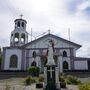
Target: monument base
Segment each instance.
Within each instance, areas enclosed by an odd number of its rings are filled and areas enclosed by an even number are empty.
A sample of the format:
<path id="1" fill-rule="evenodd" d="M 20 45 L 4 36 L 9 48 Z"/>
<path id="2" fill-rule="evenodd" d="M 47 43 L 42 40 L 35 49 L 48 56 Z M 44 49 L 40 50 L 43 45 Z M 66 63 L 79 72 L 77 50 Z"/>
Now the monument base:
<path id="1" fill-rule="evenodd" d="M 44 90 L 61 90 L 60 87 L 59 77 L 58 72 L 58 67 L 54 66 L 48 66 L 44 67 L 44 88 L 43 86 Z"/>

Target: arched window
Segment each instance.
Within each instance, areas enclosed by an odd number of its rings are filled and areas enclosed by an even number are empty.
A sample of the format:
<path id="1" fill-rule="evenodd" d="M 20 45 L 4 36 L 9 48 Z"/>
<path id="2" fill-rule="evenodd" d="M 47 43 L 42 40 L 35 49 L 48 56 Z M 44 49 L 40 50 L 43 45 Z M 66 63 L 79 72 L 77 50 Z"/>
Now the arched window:
<path id="1" fill-rule="evenodd" d="M 21 42 L 24 43 L 25 43 L 25 34 L 23 32 L 21 35 Z"/>
<path id="2" fill-rule="evenodd" d="M 11 34 L 11 41 L 13 41 L 13 34 Z"/>
<path id="3" fill-rule="evenodd" d="M 15 43 L 17 43 L 19 42 L 19 33 L 15 33 L 15 41 L 14 39 Z"/>
<path id="4" fill-rule="evenodd" d="M 67 57 L 67 52 L 65 51 L 63 51 L 63 57 Z"/>
<path id="5" fill-rule="evenodd" d="M 10 68 L 17 68 L 18 62 L 18 57 L 16 55 L 12 55 L 10 58 Z"/>
<path id="6" fill-rule="evenodd" d="M 36 53 L 37 52 L 33 51 L 32 56 L 34 58 L 36 58 Z"/>
<path id="7" fill-rule="evenodd" d="M 36 62 L 34 60 L 31 65 L 32 66 L 37 66 Z"/>
<path id="8" fill-rule="evenodd" d="M 63 63 L 63 67 L 64 71 L 66 69 L 68 69 L 68 63 L 69 62 L 65 61 Z"/>
<path id="9" fill-rule="evenodd" d="M 22 26 L 24 29 L 24 22 L 22 22 Z"/>
<path id="10" fill-rule="evenodd" d="M 17 27 L 20 27 L 20 22 L 18 22 L 17 25 Z"/>

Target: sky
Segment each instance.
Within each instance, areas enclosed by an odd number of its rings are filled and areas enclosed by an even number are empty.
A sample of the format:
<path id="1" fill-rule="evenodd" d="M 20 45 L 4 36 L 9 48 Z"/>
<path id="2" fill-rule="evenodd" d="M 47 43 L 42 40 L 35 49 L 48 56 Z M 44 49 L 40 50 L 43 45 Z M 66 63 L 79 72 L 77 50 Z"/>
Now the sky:
<path id="1" fill-rule="evenodd" d="M 61 37 L 68 40 L 69 39 L 68 30 L 69 28 L 70 30 L 70 39 L 71 41 L 81 45 L 83 46 L 77 51 L 77 56 L 86 57 L 90 57 L 90 0 L 0 0 L 0 46 L 3 47 L 9 46 L 10 42 L 10 37 L 11 33 L 14 29 L 14 20 L 20 18 L 20 15 L 23 14 L 23 20 L 24 18 L 27 22 L 27 32 L 31 33 L 31 29 L 32 27 L 32 32 L 34 36 L 36 36 L 40 35 L 45 32 L 48 32 L 49 29 L 52 34 L 53 34 Z"/>

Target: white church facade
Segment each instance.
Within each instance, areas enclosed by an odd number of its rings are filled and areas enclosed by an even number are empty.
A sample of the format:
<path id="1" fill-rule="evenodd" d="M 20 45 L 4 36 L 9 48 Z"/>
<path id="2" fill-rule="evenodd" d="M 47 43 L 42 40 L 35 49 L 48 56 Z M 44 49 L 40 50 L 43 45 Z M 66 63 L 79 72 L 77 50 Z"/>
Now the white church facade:
<path id="1" fill-rule="evenodd" d="M 54 46 L 54 57 L 55 63 L 56 63 L 58 67 L 60 72 L 63 72 L 65 70 L 85 70 L 90 71 L 90 58 L 86 58 L 76 57 L 76 51 L 82 46 L 80 45 L 75 43 L 64 39 L 60 37 L 49 33 L 37 39 L 30 42 L 28 42 L 28 33 L 26 31 L 26 24 L 27 24 L 26 20 L 22 19 L 16 19 L 15 22 L 15 27 L 13 31 L 11 32 L 10 45 L 9 47 L 4 47 L 3 50 L 3 58 L 1 68 L 3 70 L 26 70 L 30 67 L 33 66 L 37 66 L 39 67 L 41 72 L 44 72 L 44 65 L 46 64 L 47 60 L 47 56 L 48 48 L 47 41 L 48 39 L 53 41 L 55 42 L 53 46 Z"/>

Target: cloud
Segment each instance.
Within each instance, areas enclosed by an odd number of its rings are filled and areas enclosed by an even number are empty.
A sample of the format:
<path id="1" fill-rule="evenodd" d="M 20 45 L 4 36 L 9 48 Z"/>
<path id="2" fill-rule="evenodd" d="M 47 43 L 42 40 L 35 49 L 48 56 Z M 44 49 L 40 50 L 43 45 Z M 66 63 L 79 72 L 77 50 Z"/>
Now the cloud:
<path id="1" fill-rule="evenodd" d="M 1 13 L 0 14 L 13 14 L 13 15 L 17 14 L 17 12 L 14 7 L 13 7 L 9 1 L 10 0 L 0 0 L 0 11 Z"/>
<path id="2" fill-rule="evenodd" d="M 76 13 L 77 11 L 77 6 L 78 6 L 83 2 L 86 0 L 64 0 L 64 1 L 66 8 L 68 14 L 72 14 L 71 15 Z"/>
<path id="3" fill-rule="evenodd" d="M 25 15 L 22 17 L 27 20 L 27 30 L 30 34 L 32 27 L 33 33 L 33 35 L 36 36 L 44 32 L 48 31 L 48 29 L 50 29 L 52 33 L 62 37 L 66 39 L 68 39 L 68 28 L 70 28 L 71 40 L 72 41 L 79 43 L 83 46 L 79 51 L 79 55 L 83 53 L 85 52 L 83 51 L 87 51 L 87 47 L 88 49 L 90 45 L 89 35 L 90 31 L 90 19 L 89 21 L 90 13 L 90 1 L 88 0 L 52 0 L 54 1 L 50 0 L 0 0 L 0 26 L 0 43 L 2 46 L 9 45 L 10 38 L 10 34 L 11 32 L 14 28 L 14 21 L 17 17 L 18 19 L 20 14 L 21 14 Z M 6 41 L 6 43 L 4 42 L 2 41 Z"/>
<path id="4" fill-rule="evenodd" d="M 76 16 L 81 16 L 87 19 L 87 20 L 90 19 L 89 16 L 90 18 L 90 1 L 88 0 L 86 0 L 86 1 L 82 3 L 79 5 L 78 4 Z"/>

